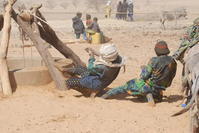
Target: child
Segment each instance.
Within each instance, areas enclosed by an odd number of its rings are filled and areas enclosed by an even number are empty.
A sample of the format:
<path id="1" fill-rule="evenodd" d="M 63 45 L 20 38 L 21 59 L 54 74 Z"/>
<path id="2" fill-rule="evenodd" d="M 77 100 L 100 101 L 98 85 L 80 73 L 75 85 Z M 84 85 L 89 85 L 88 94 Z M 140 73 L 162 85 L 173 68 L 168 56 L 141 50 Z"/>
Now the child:
<path id="1" fill-rule="evenodd" d="M 76 35 L 76 39 L 80 39 L 80 35 L 82 34 L 83 35 L 83 39 L 86 40 L 87 40 L 85 29 L 84 25 L 81 19 L 82 15 L 82 13 L 78 12 L 74 18 L 72 19 L 73 23 L 73 28 Z"/>

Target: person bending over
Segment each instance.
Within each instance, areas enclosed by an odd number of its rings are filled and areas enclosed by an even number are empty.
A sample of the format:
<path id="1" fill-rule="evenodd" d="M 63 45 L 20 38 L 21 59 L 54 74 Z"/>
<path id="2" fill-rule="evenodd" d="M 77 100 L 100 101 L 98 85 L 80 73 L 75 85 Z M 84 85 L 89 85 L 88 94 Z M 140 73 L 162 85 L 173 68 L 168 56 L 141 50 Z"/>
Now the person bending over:
<path id="1" fill-rule="evenodd" d="M 90 57 L 88 62 L 88 66 L 86 67 L 79 66 L 79 67 L 70 68 L 66 71 L 69 73 L 77 76 L 78 75 L 80 77 L 73 77 L 67 80 L 66 83 L 69 89 L 70 88 L 87 88 L 97 92 L 105 88 L 109 85 L 115 80 L 119 73 L 121 67 L 124 66 L 124 58 L 120 56 L 115 46 L 116 45 L 111 44 L 101 45 L 100 51 L 99 53 L 90 48 L 86 48 L 86 51 L 89 53 Z"/>

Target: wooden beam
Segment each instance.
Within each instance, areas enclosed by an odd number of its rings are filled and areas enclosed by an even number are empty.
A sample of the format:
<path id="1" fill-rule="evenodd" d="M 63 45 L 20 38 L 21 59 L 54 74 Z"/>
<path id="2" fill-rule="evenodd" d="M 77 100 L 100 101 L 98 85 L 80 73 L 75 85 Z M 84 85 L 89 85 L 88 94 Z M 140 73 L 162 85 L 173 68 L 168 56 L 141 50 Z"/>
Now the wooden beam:
<path id="1" fill-rule="evenodd" d="M 81 66 L 86 66 L 84 62 L 68 47 L 60 40 L 53 29 L 48 25 L 46 20 L 40 11 L 38 10 L 36 14 L 41 20 L 39 20 L 42 26 L 39 27 L 40 32 L 41 36 L 43 39 L 54 47 L 67 58 L 70 58 L 76 66 L 80 65 Z M 44 20 L 46 22 L 43 22 Z M 42 19 L 43 21 L 41 21 Z"/>
<path id="2" fill-rule="evenodd" d="M 7 60 L 6 61 L 8 49 L 10 37 L 11 25 L 11 17 L 12 5 L 17 1 L 15 0 L 8 0 L 5 6 L 4 20 L 3 32 L 2 37 L 0 48 L 0 72 L 1 78 L 0 76 L 1 80 L 3 93 L 5 95 L 11 95 L 12 93 L 12 89 L 10 84 L 9 75 L 8 71 Z"/>
<path id="3" fill-rule="evenodd" d="M 2 14 L 0 14 L 0 32 L 2 30 L 4 22 L 4 18 Z"/>
<path id="4" fill-rule="evenodd" d="M 65 82 L 65 81 L 64 77 L 63 77 L 61 72 L 54 66 L 54 62 L 52 57 L 49 51 L 48 50 L 48 45 L 46 45 L 46 43 L 40 36 L 40 34 L 36 23 L 35 22 L 31 25 L 30 23 L 26 22 L 25 22 L 19 17 L 13 9 L 12 16 L 13 18 L 16 22 L 29 37 L 32 41 L 36 47 L 38 51 L 48 68 L 51 75 L 51 76 L 55 82 L 57 88 L 61 90 L 67 89 Z"/>

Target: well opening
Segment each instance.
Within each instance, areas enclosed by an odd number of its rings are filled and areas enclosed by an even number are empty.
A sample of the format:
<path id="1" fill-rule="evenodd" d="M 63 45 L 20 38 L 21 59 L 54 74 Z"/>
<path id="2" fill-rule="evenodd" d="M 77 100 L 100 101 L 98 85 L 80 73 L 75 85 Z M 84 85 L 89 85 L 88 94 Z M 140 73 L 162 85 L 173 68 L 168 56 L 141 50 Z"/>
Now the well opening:
<path id="1" fill-rule="evenodd" d="M 9 58 L 8 60 L 8 64 L 10 80 L 12 87 L 12 88 L 16 88 L 18 86 L 36 86 L 45 85 L 51 82 L 52 80 L 52 79 L 47 68 L 42 60 L 42 59 L 37 58 L 31 59 L 25 59 L 13 58 Z"/>

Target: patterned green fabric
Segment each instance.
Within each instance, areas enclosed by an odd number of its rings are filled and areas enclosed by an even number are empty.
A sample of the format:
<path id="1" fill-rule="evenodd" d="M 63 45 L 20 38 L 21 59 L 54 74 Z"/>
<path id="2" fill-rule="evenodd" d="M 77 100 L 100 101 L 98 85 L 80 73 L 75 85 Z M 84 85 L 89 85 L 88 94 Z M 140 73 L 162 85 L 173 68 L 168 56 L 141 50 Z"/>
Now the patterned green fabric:
<path id="1" fill-rule="evenodd" d="M 135 79 L 135 84 L 137 88 L 140 88 L 144 86 L 145 84 L 144 80 L 140 79 Z M 131 86 L 130 85 L 130 87 L 131 87 Z"/>
<path id="2" fill-rule="evenodd" d="M 133 79 L 127 82 L 122 86 L 117 87 L 110 90 L 106 93 L 107 97 L 121 93 L 127 93 L 131 95 L 145 95 L 148 93 L 152 93 L 153 95 L 157 95 L 161 94 L 159 92 L 166 89 L 166 88 L 170 86 L 173 79 L 176 73 L 176 63 L 174 59 L 170 56 L 168 56 L 165 55 L 163 56 L 154 57 L 149 61 L 148 65 L 143 67 L 139 79 Z"/>
<path id="3" fill-rule="evenodd" d="M 183 54 L 182 53 L 186 51 L 186 49 L 193 46 L 199 42 L 199 26 L 197 25 L 193 25 L 189 27 L 188 26 L 186 33 L 185 33 L 183 38 L 181 38 L 181 43 L 179 49 L 174 53 L 173 57 L 177 59 L 181 59 L 181 57 L 179 57 Z"/>
<path id="4" fill-rule="evenodd" d="M 191 46 L 196 44 L 199 40 L 199 26 L 195 25 L 190 26 L 187 30 L 187 32 L 186 32 L 184 37 L 182 38 L 182 42 L 180 46 L 180 47 L 189 46 L 187 45 Z"/>
<path id="5" fill-rule="evenodd" d="M 90 59 L 89 59 L 87 68 L 90 74 L 93 75 L 97 75 L 102 76 L 103 72 L 104 68 L 105 69 L 103 65 L 95 65 L 94 63 L 96 59 L 94 57 L 90 57 Z"/>
<path id="6" fill-rule="evenodd" d="M 151 86 L 142 79 L 134 79 L 132 80 L 128 82 L 127 81 L 128 86 L 128 90 L 127 92 L 131 95 L 146 95 L 148 93 L 152 93 L 153 91 L 153 86 Z"/>
<path id="7" fill-rule="evenodd" d="M 150 92 L 152 93 L 153 92 L 153 88 L 147 84 L 144 80 L 140 79 L 132 79 L 122 86 L 117 87 L 110 90 L 106 93 L 109 96 L 115 95 L 121 93 L 127 93 L 134 96 L 139 95 L 145 95 Z"/>
<path id="8" fill-rule="evenodd" d="M 152 66 L 151 61 L 148 65 L 143 67 L 140 75 L 141 78 L 139 79 L 133 79 L 129 81 L 124 85 L 119 87 L 114 88 L 107 92 L 108 95 L 110 96 L 115 95 L 121 93 L 127 93 L 131 95 L 144 95 L 150 92 L 153 92 L 153 83 L 149 80 L 147 79 L 149 79 L 152 72 Z"/>
<path id="9" fill-rule="evenodd" d="M 94 67 L 95 58 L 94 57 L 90 57 L 90 59 L 89 59 L 87 68 L 88 70 L 92 70 Z"/>
<path id="10" fill-rule="evenodd" d="M 150 76 L 152 72 L 152 65 L 150 62 L 148 65 L 143 67 L 142 70 L 141 75 L 140 73 L 140 78 L 144 80 L 147 80 Z"/>

